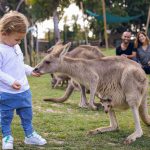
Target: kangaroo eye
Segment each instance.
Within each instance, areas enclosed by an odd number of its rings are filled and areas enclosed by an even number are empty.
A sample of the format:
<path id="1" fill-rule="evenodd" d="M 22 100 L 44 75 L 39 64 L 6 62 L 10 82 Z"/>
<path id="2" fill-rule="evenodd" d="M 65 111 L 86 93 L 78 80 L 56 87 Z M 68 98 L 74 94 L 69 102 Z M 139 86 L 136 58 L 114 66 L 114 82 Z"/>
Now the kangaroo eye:
<path id="1" fill-rule="evenodd" d="M 50 61 L 45 61 L 46 64 L 50 64 Z"/>
<path id="2" fill-rule="evenodd" d="M 109 108 L 110 106 L 111 105 L 106 106 Z"/>

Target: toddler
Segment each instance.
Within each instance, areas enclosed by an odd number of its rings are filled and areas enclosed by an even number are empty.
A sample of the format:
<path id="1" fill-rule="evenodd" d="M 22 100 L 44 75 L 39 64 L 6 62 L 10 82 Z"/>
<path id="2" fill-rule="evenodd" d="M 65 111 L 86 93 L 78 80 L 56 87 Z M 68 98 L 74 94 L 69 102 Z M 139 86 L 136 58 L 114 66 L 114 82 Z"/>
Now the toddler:
<path id="1" fill-rule="evenodd" d="M 21 120 L 21 124 L 23 128 L 25 135 L 25 144 L 43 145 L 47 143 L 45 139 L 44 139 L 34 131 L 32 124 L 32 98 L 30 89 L 26 75 L 32 75 L 37 77 L 41 75 L 33 72 L 33 68 L 29 66 L 24 64 L 23 59 L 23 55 L 21 50 L 18 44 L 20 44 L 21 40 L 25 37 L 28 26 L 28 20 L 24 15 L 20 13 L 15 11 L 11 11 L 4 15 L 0 20 L 0 99 L 1 117 L 2 139 L 2 149 L 13 149 L 13 139 L 11 131 L 11 124 L 14 113 L 14 109 L 19 116 Z"/>

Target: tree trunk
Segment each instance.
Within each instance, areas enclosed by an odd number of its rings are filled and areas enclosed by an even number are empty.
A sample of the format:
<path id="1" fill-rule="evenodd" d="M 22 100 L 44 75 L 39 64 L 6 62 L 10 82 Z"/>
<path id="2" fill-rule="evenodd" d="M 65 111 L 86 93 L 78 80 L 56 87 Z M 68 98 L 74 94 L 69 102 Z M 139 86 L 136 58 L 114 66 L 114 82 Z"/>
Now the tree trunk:
<path id="1" fill-rule="evenodd" d="M 105 42 L 106 50 L 108 50 L 108 43 L 107 30 L 107 26 L 106 15 L 106 11 L 105 0 L 102 0 L 103 16 L 104 26 L 104 30 Z"/>
<path id="2" fill-rule="evenodd" d="M 87 45 L 88 43 L 88 37 L 87 30 L 85 26 L 85 23 L 84 23 L 84 27 L 85 39 Z M 82 11 L 82 17 L 84 22 L 85 22 L 84 14 L 83 6 L 83 2 L 80 2 L 80 6 Z"/>
<path id="3" fill-rule="evenodd" d="M 148 32 L 148 30 L 150 22 L 150 5 L 149 7 L 147 19 L 146 28 L 146 35 Z"/>
<path id="4" fill-rule="evenodd" d="M 29 56 L 27 46 L 27 36 L 25 36 L 24 38 L 24 42 L 25 56 L 25 62 L 28 63 L 29 63 Z M 17 10 L 18 12 L 21 5 L 24 1 L 25 0 L 20 0 L 16 8 L 16 12 Z"/>
<path id="5" fill-rule="evenodd" d="M 54 35 L 55 43 L 60 40 L 60 34 L 58 26 L 59 21 L 58 18 L 57 14 L 57 10 L 56 9 L 53 13 L 53 17 L 54 27 Z"/>
<path id="6" fill-rule="evenodd" d="M 28 65 L 29 61 L 29 57 L 27 47 L 27 37 L 25 35 L 24 39 L 24 43 L 25 55 L 25 61 Z"/>
<path id="7" fill-rule="evenodd" d="M 24 1 L 25 0 L 20 0 L 20 1 L 17 6 L 16 8 L 16 12 L 17 10 L 18 12 L 21 5 Z"/>

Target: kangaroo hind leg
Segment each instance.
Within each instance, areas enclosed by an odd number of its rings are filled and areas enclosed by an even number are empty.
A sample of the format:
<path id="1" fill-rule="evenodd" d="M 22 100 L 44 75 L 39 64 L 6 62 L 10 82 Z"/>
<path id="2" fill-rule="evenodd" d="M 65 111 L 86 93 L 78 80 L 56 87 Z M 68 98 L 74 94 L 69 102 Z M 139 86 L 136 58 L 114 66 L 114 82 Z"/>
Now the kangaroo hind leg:
<path id="1" fill-rule="evenodd" d="M 115 131 L 119 129 L 118 124 L 116 118 L 115 112 L 112 110 L 111 110 L 107 113 L 109 113 L 110 121 L 110 126 L 106 127 L 99 128 L 92 130 L 87 133 L 90 135 L 94 135 L 100 133 L 112 131 Z"/>
<path id="2" fill-rule="evenodd" d="M 135 125 L 135 131 L 125 139 L 124 144 L 129 144 L 135 141 L 135 140 L 143 135 L 143 133 L 140 123 L 139 115 L 139 111 L 137 106 L 132 106 L 134 107 L 131 107 L 134 119 Z"/>

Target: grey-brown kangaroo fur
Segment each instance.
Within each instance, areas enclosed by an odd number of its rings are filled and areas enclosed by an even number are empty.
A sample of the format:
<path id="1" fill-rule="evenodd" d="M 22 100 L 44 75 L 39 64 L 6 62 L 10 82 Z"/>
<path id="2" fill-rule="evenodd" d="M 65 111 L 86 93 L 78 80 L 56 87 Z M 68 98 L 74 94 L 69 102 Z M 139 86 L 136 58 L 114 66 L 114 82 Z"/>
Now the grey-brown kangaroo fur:
<path id="1" fill-rule="evenodd" d="M 148 83 L 146 75 L 143 70 L 138 63 L 123 57 L 117 56 L 104 57 L 99 59 L 92 60 L 88 60 L 79 58 L 74 59 L 74 58 L 65 57 L 66 50 L 69 45 L 69 43 L 64 46 L 64 50 L 60 50 L 57 54 L 53 55 L 47 55 L 36 67 L 34 71 L 41 73 L 41 74 L 58 72 L 66 74 L 77 81 L 79 83 L 90 89 L 90 103 L 91 107 L 95 107 L 93 103 L 94 101 L 94 97 L 96 93 L 105 99 L 111 99 L 113 103 L 114 107 L 119 107 L 117 108 L 124 109 L 131 108 L 135 124 L 135 131 L 130 135 L 126 139 L 124 143 L 128 144 L 134 141 L 143 135 L 143 132 L 140 124 L 139 113 L 142 120 L 148 125 L 150 125 L 150 117 L 148 114 L 147 103 L 147 99 L 146 99 Z M 118 124 L 116 119 L 115 112 L 110 110 L 109 112 L 110 120 L 110 127 L 99 128 L 90 131 L 89 134 L 95 134 L 110 131 L 114 131 L 118 129 Z"/>
<path id="2" fill-rule="evenodd" d="M 90 59 L 94 59 L 104 57 L 103 53 L 100 50 L 97 46 L 83 45 L 81 45 L 66 53 L 66 56 L 73 58 L 79 58 Z M 74 86 L 75 83 L 71 80 L 68 84 L 67 88 L 64 95 L 62 97 L 58 98 L 47 98 L 43 100 L 45 101 L 50 101 L 54 102 L 59 103 L 66 101 L 72 93 L 75 87 Z M 86 96 L 85 87 L 82 85 L 80 85 L 81 93 L 81 99 L 79 105 L 79 106 L 83 108 L 84 107 L 88 107 L 88 104 Z M 63 47 L 64 46 L 61 41 L 60 41 L 55 44 L 57 45 L 55 45 L 50 49 L 47 51 L 52 55 L 53 53 L 57 53 L 57 51 L 61 50 Z M 62 76 L 67 76 L 63 74 Z"/>

